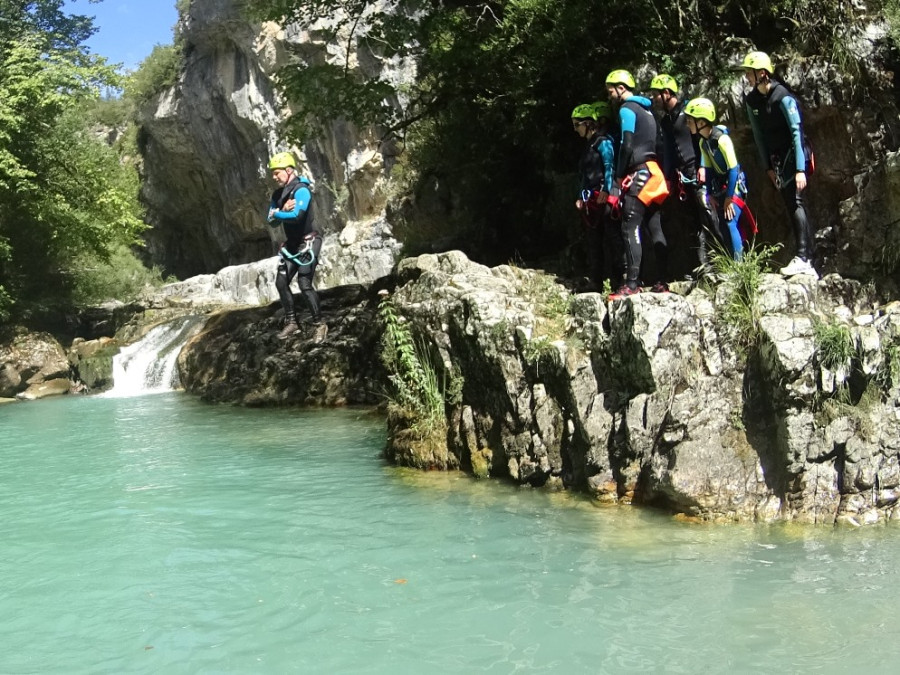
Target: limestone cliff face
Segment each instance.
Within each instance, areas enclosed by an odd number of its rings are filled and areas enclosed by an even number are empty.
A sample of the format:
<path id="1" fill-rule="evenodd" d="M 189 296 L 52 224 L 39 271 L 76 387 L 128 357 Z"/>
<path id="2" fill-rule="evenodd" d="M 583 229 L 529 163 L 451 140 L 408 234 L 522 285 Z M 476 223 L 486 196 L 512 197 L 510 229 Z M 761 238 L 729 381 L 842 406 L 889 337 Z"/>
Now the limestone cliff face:
<path id="1" fill-rule="evenodd" d="M 310 34 L 284 30 L 274 25 L 251 25 L 241 14 L 239 0 L 194 0 L 179 26 L 185 43 L 185 68 L 176 86 L 160 95 L 143 113 L 139 141 L 143 159 L 142 197 L 153 229 L 147 235 L 148 253 L 152 260 L 180 278 L 214 272 L 228 265 L 247 263 L 274 253 L 263 216 L 273 185 L 267 181 L 265 163 L 272 152 L 288 148 L 277 127 L 287 110 L 276 95 L 270 77 L 296 45 L 301 42 L 312 58 L 331 59 L 326 46 Z M 306 172 L 314 182 L 314 211 L 318 228 L 326 235 L 318 281 L 324 286 L 370 280 L 388 273 L 400 249 L 384 217 L 384 201 L 380 191 L 386 161 L 372 135 L 335 121 L 322 137 L 300 149 L 291 148 L 306 164 Z M 375 59 L 368 59 L 369 67 L 381 67 Z"/>

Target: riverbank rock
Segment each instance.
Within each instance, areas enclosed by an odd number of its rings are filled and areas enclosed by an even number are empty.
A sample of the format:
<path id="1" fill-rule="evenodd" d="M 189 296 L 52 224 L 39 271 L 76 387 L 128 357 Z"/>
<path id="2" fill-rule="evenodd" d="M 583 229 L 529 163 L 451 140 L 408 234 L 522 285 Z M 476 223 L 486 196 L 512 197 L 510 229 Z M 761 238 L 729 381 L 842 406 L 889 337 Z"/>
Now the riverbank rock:
<path id="1" fill-rule="evenodd" d="M 724 284 L 715 289 L 693 288 L 684 295 L 645 293 L 610 305 L 598 294 L 573 295 L 555 279 L 537 271 L 501 266 L 489 269 L 455 252 L 403 260 L 398 266 L 393 300 L 415 331 L 434 349 L 439 376 L 463 378 L 461 401 L 449 411 L 448 449 L 461 467 L 524 484 L 587 490 L 606 502 L 651 504 L 700 519 L 864 523 L 897 517 L 900 441 L 898 398 L 900 305 L 880 305 L 866 286 L 834 276 L 818 282 L 806 277 L 763 276 L 756 300 L 759 317 L 749 349 L 732 340 L 720 313 L 731 292 Z M 836 363 L 822 342 L 820 326 L 845 328 L 849 347 L 846 363 Z"/>
<path id="2" fill-rule="evenodd" d="M 83 384 L 87 392 L 98 393 L 113 387 L 113 358 L 119 351 L 121 347 L 120 342 L 112 338 L 101 338 L 94 340 L 85 340 L 81 338 L 75 338 L 68 352 L 67 358 L 79 382 Z"/>
<path id="3" fill-rule="evenodd" d="M 330 405 L 375 404 L 383 400 L 381 383 L 385 380 L 377 354 L 379 331 L 370 289 L 362 286 L 345 286 L 320 292 L 323 317 L 329 328 L 327 338 L 320 344 L 313 343 L 313 325 L 303 322 L 299 332 L 285 340 L 278 340 L 277 335 L 283 324 L 283 312 L 277 303 L 261 307 L 221 311 L 210 316 L 201 331 L 187 342 L 178 358 L 179 376 L 185 389 L 208 401 L 237 403 L 250 406 L 293 405 Z M 302 319 L 306 312 L 304 301 L 299 295 L 294 298 Z"/>
<path id="4" fill-rule="evenodd" d="M 68 393 L 70 386 L 70 367 L 63 348 L 55 338 L 48 333 L 38 332 L 29 332 L 19 328 L 7 344 L 0 344 L 0 398 L 15 398 L 30 400 L 56 394 Z"/>
<path id="5" fill-rule="evenodd" d="M 207 400 L 253 406 L 378 404 L 390 390 L 389 376 L 380 360 L 379 290 L 384 291 L 437 372 L 437 381 L 459 389 L 447 397 L 445 445 L 413 442 L 405 427 L 413 422 L 399 413 L 392 415 L 386 456 L 393 462 L 424 468 L 463 468 L 477 476 L 503 478 L 528 486 L 586 491 L 605 503 L 654 505 L 696 519 L 864 524 L 899 518 L 900 487 L 900 303 L 882 303 L 871 286 L 831 275 L 820 281 L 764 273 L 752 301 L 752 323 L 738 327 L 724 318 L 737 290 L 726 281 L 714 286 L 680 285 L 680 293 L 644 293 L 613 304 L 597 293 L 573 293 L 565 282 L 543 272 L 506 265 L 490 268 L 470 261 L 459 251 L 402 260 L 391 275 L 370 287 L 350 286 L 323 291 L 322 302 L 330 333 L 322 344 L 313 344 L 311 325 L 283 342 L 275 337 L 283 322 L 279 305 L 217 311 L 181 351 L 178 370 L 185 388 Z"/>

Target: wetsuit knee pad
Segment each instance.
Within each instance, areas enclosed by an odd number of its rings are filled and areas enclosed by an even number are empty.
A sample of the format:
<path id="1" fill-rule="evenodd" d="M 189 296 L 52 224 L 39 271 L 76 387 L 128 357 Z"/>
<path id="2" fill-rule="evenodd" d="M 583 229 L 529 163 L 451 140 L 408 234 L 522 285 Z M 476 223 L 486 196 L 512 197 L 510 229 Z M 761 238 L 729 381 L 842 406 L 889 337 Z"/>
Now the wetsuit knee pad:
<path id="1" fill-rule="evenodd" d="M 302 274 L 298 276 L 298 285 L 301 291 L 302 292 L 314 290 L 312 279 L 311 275 L 304 275 Z"/>

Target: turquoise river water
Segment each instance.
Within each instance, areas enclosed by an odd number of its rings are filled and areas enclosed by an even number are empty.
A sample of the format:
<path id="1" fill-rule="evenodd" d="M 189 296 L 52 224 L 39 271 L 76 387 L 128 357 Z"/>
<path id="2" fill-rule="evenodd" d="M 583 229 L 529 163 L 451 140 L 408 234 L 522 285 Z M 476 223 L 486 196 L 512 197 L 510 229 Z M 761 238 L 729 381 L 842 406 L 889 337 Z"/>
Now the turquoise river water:
<path id="1" fill-rule="evenodd" d="M 655 512 L 625 507 L 598 507 L 582 496 L 546 493 L 456 474 L 422 473 L 388 467 L 379 456 L 384 440 L 384 420 L 364 410 L 255 410 L 206 405 L 183 393 L 128 398 L 70 397 L 0 407 L 0 673 L 839 673 L 896 673 L 900 667 L 900 529 L 891 526 L 854 530 L 789 526 L 689 525 Z"/>

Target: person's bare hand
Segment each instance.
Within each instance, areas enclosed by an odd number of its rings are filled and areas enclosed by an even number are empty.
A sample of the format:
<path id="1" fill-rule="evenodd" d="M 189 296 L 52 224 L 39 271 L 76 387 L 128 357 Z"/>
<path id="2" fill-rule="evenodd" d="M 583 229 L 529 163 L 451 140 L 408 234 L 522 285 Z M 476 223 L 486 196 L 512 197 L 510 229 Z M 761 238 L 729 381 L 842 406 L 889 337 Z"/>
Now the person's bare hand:
<path id="1" fill-rule="evenodd" d="M 730 221 L 734 219 L 735 213 L 735 209 L 731 198 L 729 197 L 724 200 L 723 209 L 726 220 Z"/>

